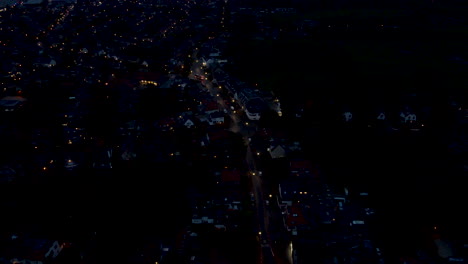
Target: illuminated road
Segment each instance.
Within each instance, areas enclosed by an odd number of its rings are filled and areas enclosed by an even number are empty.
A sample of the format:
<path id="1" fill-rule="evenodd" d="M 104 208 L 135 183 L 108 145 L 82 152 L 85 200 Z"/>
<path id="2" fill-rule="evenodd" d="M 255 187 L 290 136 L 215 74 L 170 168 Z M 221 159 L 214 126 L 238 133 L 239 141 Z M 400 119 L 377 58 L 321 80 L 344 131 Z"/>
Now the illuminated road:
<path id="1" fill-rule="evenodd" d="M 282 232 L 285 232 L 283 218 L 275 196 L 265 193 L 268 189 L 262 179 L 266 175 L 260 175 L 260 171 L 257 167 L 255 157 L 251 150 L 250 146 L 248 146 L 246 157 L 246 161 L 250 172 L 251 172 L 249 176 L 252 183 L 252 192 L 254 193 L 256 201 L 256 210 L 258 222 L 258 228 L 261 233 L 260 239 L 262 250 L 262 255 L 263 263 L 267 264 L 271 263 L 280 264 L 293 264 L 293 245 L 290 241 L 276 240 L 279 238 L 274 238 L 273 234 L 277 235 Z M 281 242 L 278 244 L 275 242 Z"/>
<path id="2" fill-rule="evenodd" d="M 293 262 L 283 262 L 276 258 L 272 248 L 272 241 L 269 230 L 270 218 L 270 211 L 266 205 L 267 200 L 265 198 L 263 180 L 262 182 L 261 171 L 257 167 L 255 157 L 250 147 L 250 137 L 256 132 L 256 123 L 241 119 L 242 112 L 234 112 L 226 105 L 225 100 L 220 94 L 219 88 L 214 86 L 212 82 L 207 79 L 208 70 L 201 60 L 197 58 L 197 49 L 191 56 L 194 59 L 189 76 L 190 79 L 200 80 L 200 85 L 202 89 L 207 89 L 219 105 L 221 110 L 229 114 L 231 120 L 229 130 L 242 135 L 247 146 L 246 161 L 248 172 L 248 176 L 251 181 L 251 191 L 254 195 L 258 237 L 260 245 L 260 249 L 259 263 L 264 264 L 269 264 L 280 263 L 289 264 Z"/>
<path id="3" fill-rule="evenodd" d="M 220 96 L 220 92 L 217 87 L 214 87 L 213 83 L 207 79 L 207 71 L 206 66 L 204 66 L 201 60 L 197 59 L 197 50 L 191 55 L 195 60 L 191 68 L 191 72 L 188 78 L 196 80 L 198 75 L 202 80 L 199 82 L 204 84 L 199 84 L 210 92 L 210 93 L 215 99 L 222 110 L 229 114 L 231 120 L 229 130 L 236 133 L 240 133 L 244 135 L 243 130 L 242 122 L 239 116 L 230 109 L 226 104 L 222 96 Z M 244 137 L 246 140 L 248 138 Z"/>

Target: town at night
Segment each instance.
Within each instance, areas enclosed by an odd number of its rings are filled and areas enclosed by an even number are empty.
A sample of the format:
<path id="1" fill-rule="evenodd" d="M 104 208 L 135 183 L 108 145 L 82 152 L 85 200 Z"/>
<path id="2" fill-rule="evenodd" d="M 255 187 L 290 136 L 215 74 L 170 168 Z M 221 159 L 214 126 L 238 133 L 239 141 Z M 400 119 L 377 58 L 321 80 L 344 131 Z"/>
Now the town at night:
<path id="1" fill-rule="evenodd" d="M 468 2 L 455 0 L 71 0 L 0 0 L 0 218 L 0 264 L 464 264 L 468 263 L 468 219 L 465 212 L 468 159 Z"/>

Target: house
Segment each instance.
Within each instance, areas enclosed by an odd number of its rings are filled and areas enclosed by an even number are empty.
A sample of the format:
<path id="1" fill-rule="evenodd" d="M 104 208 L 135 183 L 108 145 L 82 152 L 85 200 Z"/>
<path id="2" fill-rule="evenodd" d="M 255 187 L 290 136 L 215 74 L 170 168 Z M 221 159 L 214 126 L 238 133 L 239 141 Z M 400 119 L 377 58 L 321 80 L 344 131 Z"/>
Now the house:
<path id="1" fill-rule="evenodd" d="M 105 56 L 107 54 L 105 50 L 101 49 L 96 53 L 95 52 L 95 56 Z"/>
<path id="2" fill-rule="evenodd" d="M 9 112 L 16 111 L 20 109 L 25 103 L 25 101 L 27 101 L 24 97 L 18 96 L 7 96 L 0 99 L 0 111 Z"/>
<path id="3" fill-rule="evenodd" d="M 214 124 L 212 119 L 211 119 L 209 115 L 198 115 L 196 116 L 198 120 L 201 124 L 205 124 L 210 125 L 210 126 Z"/>
<path id="4" fill-rule="evenodd" d="M 385 120 L 386 118 L 386 116 L 384 112 L 380 112 L 377 117 L 377 120 Z"/>
<path id="5" fill-rule="evenodd" d="M 349 111 L 345 111 L 342 115 L 345 122 L 348 122 L 352 121 L 353 117 L 352 113 Z"/>
<path id="6" fill-rule="evenodd" d="M 87 48 L 81 48 L 79 51 L 80 54 L 88 54 L 88 52 L 89 52 Z"/>
<path id="7" fill-rule="evenodd" d="M 63 244 L 56 240 L 51 240 L 39 238 L 22 237 L 14 235 L 12 235 L 10 239 L 3 245 L 1 254 L 5 258 L 9 260 L 9 263 L 16 264 L 42 264 L 49 263 L 49 261 L 55 259 L 59 255 L 63 248 Z"/>
<path id="8" fill-rule="evenodd" d="M 33 5 L 33 6 L 42 4 L 45 0 L 28 0 L 24 2 L 23 5 L 25 5 L 30 6 L 28 5 Z"/>
<path id="9" fill-rule="evenodd" d="M 113 152 L 111 148 L 105 148 L 101 149 L 98 149 L 93 151 L 92 156 L 92 167 L 96 169 L 112 169 L 112 154 Z"/>
<path id="10" fill-rule="evenodd" d="M 302 150 L 301 143 L 299 141 L 295 141 L 287 145 L 288 152 L 292 154 L 297 153 L 295 154 L 301 155 Z"/>
<path id="11" fill-rule="evenodd" d="M 332 200 L 322 203 L 317 206 L 315 210 L 318 212 L 318 221 L 322 224 L 331 224 L 335 222 L 336 212 L 334 208 L 334 202 L 336 202 Z"/>
<path id="12" fill-rule="evenodd" d="M 214 224 L 218 222 L 216 218 L 216 210 L 217 210 L 211 201 L 206 198 L 204 198 L 200 197 L 199 199 L 195 200 L 193 205 L 192 206 L 192 214 L 191 223 L 196 225 L 205 224 L 210 224 L 210 225 Z"/>
<path id="13" fill-rule="evenodd" d="M 212 217 L 198 214 L 194 214 L 192 217 L 192 224 L 213 224 L 214 222 L 214 218 Z"/>
<path id="14" fill-rule="evenodd" d="M 85 153 L 81 152 L 75 151 L 73 152 L 66 152 L 64 156 L 64 166 L 67 170 L 71 171 L 83 166 L 84 165 L 85 157 Z"/>
<path id="15" fill-rule="evenodd" d="M 269 153 L 272 159 L 274 159 L 283 158 L 287 156 L 286 153 L 286 149 L 283 145 L 279 144 L 272 144 L 267 150 Z"/>
<path id="16" fill-rule="evenodd" d="M 436 248 L 438 256 L 443 259 L 447 259 L 454 256 L 453 248 L 451 244 L 447 241 L 443 239 L 442 240 L 439 236 L 435 236 L 433 242 Z"/>
<path id="17" fill-rule="evenodd" d="M 176 87 L 176 83 L 175 79 L 169 78 L 160 78 L 160 84 L 159 88 L 167 89 Z"/>
<path id="18" fill-rule="evenodd" d="M 143 62 L 142 60 L 141 66 L 142 66 L 146 68 L 150 65 L 148 63 L 145 59 Z"/>
<path id="19" fill-rule="evenodd" d="M 413 108 L 407 105 L 406 104 L 403 108 L 399 113 L 400 122 L 404 124 L 416 123 L 417 117 L 413 110 Z"/>
<path id="20" fill-rule="evenodd" d="M 296 198 L 297 189 L 298 187 L 298 182 L 295 180 L 289 179 L 281 182 L 278 186 L 280 202 L 280 207 L 285 207 L 292 206 L 293 202 Z"/>
<path id="21" fill-rule="evenodd" d="M 14 169 L 8 166 L 3 166 L 1 167 L 0 168 L 0 183 L 8 183 L 13 182 L 16 177 L 17 173 Z"/>
<path id="22" fill-rule="evenodd" d="M 121 123 L 120 129 L 123 133 L 124 131 L 128 133 L 129 133 L 133 131 L 140 131 L 141 129 L 141 127 L 138 121 L 136 120 L 131 120 L 126 122 L 122 124 Z"/>
<path id="23" fill-rule="evenodd" d="M 296 230 L 299 228 L 303 228 L 308 226 L 308 222 L 304 216 L 303 211 L 301 204 L 297 203 L 295 203 L 290 206 L 288 210 L 288 214 L 286 216 L 286 228 L 287 226 L 289 232 L 294 229 Z"/>
<path id="24" fill-rule="evenodd" d="M 187 117 L 183 117 L 183 121 L 182 122 L 183 126 L 187 127 L 185 128 L 190 128 L 195 126 L 195 122 L 192 119 L 192 118 L 185 116 Z"/>
<path id="25" fill-rule="evenodd" d="M 217 102 L 215 101 L 209 100 L 211 101 L 202 101 L 202 112 L 203 110 L 205 114 L 210 114 L 219 111 L 219 107 Z"/>
<path id="26" fill-rule="evenodd" d="M 406 113 L 406 115 L 402 113 L 404 116 L 404 121 L 402 122 L 407 123 L 411 123 L 416 122 L 417 116 L 416 118 L 416 114 L 412 113 Z"/>
<path id="27" fill-rule="evenodd" d="M 56 66 L 57 63 L 56 60 L 53 59 L 49 57 L 40 57 L 36 59 L 36 61 L 32 64 L 35 66 L 39 67 L 43 67 L 50 68 Z"/>
<path id="28" fill-rule="evenodd" d="M 121 159 L 126 161 L 135 160 L 136 156 L 136 153 L 129 148 L 128 148 L 124 149 L 124 150 L 121 155 Z"/>
<path id="29" fill-rule="evenodd" d="M 218 124 L 220 125 L 224 124 L 225 119 L 224 117 L 224 113 L 220 111 L 213 111 L 215 112 L 211 112 L 209 115 L 210 118 L 214 124 Z"/>
<path id="30" fill-rule="evenodd" d="M 310 160 L 302 159 L 292 159 L 294 160 L 290 160 L 290 174 L 291 176 L 302 177 L 307 177 L 311 175 L 312 175 L 313 166 Z"/>
<path id="31" fill-rule="evenodd" d="M 49 6 L 54 7 L 63 7 L 71 3 L 76 3 L 77 0 L 69 1 L 71 0 L 47 0 L 49 4 Z"/>
<path id="32" fill-rule="evenodd" d="M 9 6 L 13 6 L 17 4 L 17 1 L 15 0 L 3 0 L 1 1 L 0 2 L 0 7 L 3 8 Z"/>

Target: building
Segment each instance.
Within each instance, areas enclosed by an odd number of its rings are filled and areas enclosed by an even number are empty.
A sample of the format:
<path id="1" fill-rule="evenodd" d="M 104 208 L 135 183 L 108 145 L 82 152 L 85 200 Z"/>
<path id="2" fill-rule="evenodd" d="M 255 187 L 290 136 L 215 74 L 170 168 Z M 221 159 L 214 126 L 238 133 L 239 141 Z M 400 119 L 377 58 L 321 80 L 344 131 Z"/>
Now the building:
<path id="1" fill-rule="evenodd" d="M 25 98 L 18 96 L 7 96 L 0 99 L 0 111 L 9 112 L 17 111 L 19 109 L 23 106 L 26 100 Z"/>
<path id="2" fill-rule="evenodd" d="M 1 256 L 0 257 L 9 260 L 8 264 L 9 263 L 16 264 L 41 264 L 48 263 L 48 261 L 55 259 L 59 255 L 63 248 L 63 244 L 57 241 L 39 238 L 21 237 L 16 235 L 12 235 L 10 239 L 4 243 L 0 252 Z"/>
<path id="3" fill-rule="evenodd" d="M 19 1 L 20 0 L 0 0 L 0 8 L 3 8 L 8 6 L 12 6 L 16 5 Z"/>
<path id="4" fill-rule="evenodd" d="M 245 89 L 240 89 L 236 95 L 237 95 L 237 99 L 244 110 L 246 115 L 249 119 L 250 120 L 259 120 L 261 116 L 261 114 L 267 107 L 266 103 L 259 95 L 255 90 L 248 88 L 243 88 Z"/>

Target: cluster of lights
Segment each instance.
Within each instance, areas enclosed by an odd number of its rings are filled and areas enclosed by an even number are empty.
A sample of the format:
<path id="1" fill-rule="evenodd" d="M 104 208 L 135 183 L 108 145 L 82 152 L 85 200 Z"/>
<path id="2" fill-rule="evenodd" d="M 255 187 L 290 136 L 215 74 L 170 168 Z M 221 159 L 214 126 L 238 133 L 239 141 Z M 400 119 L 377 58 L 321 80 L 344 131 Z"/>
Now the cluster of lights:
<path id="1" fill-rule="evenodd" d="M 60 14 L 58 18 L 51 24 L 48 26 L 48 30 L 51 31 L 53 30 L 55 26 L 59 26 L 66 18 L 70 13 L 71 9 L 72 11 L 74 7 L 74 5 L 70 5 L 64 12 Z"/>
<path id="2" fill-rule="evenodd" d="M 141 85 L 153 85 L 157 86 L 158 84 L 158 83 L 154 81 L 142 80 L 140 82 Z"/>

